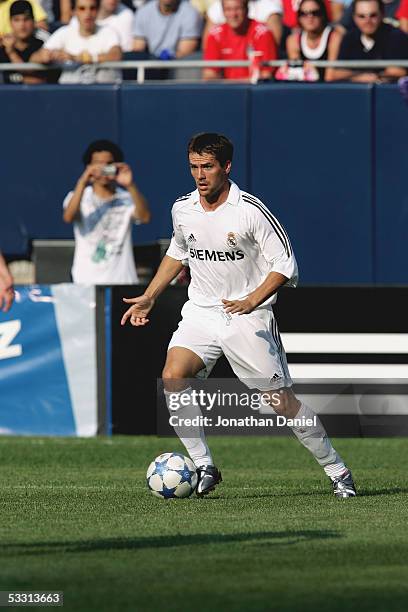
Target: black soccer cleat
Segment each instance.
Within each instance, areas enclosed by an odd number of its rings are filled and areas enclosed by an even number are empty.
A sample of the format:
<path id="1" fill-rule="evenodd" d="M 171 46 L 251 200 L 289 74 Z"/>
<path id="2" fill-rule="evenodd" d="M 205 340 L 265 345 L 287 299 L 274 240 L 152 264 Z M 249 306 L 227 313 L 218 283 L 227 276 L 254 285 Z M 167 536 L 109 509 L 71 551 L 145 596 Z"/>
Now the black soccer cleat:
<path id="1" fill-rule="evenodd" d="M 356 490 L 354 482 L 350 470 L 346 470 L 340 477 L 331 478 L 333 489 L 334 495 L 338 498 L 347 498 L 356 496 Z"/>
<path id="2" fill-rule="evenodd" d="M 196 494 L 198 497 L 202 497 L 206 495 L 215 489 L 216 485 L 222 482 L 222 476 L 220 471 L 216 467 L 212 465 L 208 465 L 197 469 L 198 479 L 196 490 Z"/>

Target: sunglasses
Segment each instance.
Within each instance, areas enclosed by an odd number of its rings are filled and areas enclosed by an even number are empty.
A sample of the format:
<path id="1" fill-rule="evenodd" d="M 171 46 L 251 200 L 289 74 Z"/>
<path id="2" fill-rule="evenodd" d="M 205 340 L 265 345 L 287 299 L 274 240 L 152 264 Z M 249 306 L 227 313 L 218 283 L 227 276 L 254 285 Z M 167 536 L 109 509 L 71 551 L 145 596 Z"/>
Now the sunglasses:
<path id="1" fill-rule="evenodd" d="M 311 16 L 314 17 L 320 17 L 322 16 L 322 12 L 320 9 L 316 9 L 314 10 L 304 11 L 300 10 L 298 13 L 298 16 L 301 17 Z"/>
<path id="2" fill-rule="evenodd" d="M 357 18 L 362 20 L 367 19 L 375 19 L 379 17 L 379 13 L 370 13 L 368 14 L 356 14 L 356 16 Z"/>

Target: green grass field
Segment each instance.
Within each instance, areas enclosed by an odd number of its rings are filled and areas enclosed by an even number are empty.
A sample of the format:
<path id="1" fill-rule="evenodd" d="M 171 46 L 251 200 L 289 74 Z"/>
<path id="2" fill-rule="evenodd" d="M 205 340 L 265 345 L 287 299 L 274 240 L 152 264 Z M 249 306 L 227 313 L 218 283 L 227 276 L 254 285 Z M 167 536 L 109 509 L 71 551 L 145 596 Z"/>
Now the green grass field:
<path id="1" fill-rule="evenodd" d="M 89 611 L 262 611 L 271 610 L 334 611 L 347 610 L 392 612 L 408 610 L 408 562 L 407 439 L 368 439 L 336 440 L 336 446 L 352 467 L 360 495 L 357 499 L 337 500 L 331 494 L 330 485 L 317 464 L 293 438 L 213 438 L 211 445 L 217 463 L 223 469 L 224 483 L 209 498 L 165 501 L 154 498 L 145 487 L 144 474 L 149 462 L 162 451 L 181 450 L 178 441 L 143 437 L 117 437 L 86 440 L 73 439 L 1 438 L 1 523 L 0 590 L 21 589 L 48 589 L 65 591 L 65 610 Z"/>

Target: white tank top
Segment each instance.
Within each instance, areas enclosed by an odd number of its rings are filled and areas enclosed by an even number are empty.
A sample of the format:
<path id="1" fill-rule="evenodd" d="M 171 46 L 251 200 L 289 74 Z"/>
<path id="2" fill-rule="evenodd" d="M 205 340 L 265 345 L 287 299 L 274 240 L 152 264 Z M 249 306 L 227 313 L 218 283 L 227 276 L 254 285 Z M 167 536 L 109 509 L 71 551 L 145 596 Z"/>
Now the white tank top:
<path id="1" fill-rule="evenodd" d="M 308 46 L 307 39 L 307 33 L 303 31 L 300 37 L 300 45 L 303 56 L 307 59 L 313 60 L 317 60 L 321 58 L 325 53 L 327 48 L 328 39 L 332 30 L 331 26 L 326 26 L 322 33 L 319 44 L 316 48 L 312 48 Z"/>

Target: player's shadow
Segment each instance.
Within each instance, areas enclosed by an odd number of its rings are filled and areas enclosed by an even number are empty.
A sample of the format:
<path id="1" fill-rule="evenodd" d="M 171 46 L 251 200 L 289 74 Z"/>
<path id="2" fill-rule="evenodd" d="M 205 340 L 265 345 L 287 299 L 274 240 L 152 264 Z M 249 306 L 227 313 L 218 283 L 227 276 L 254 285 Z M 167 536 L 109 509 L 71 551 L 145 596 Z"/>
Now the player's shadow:
<path id="1" fill-rule="evenodd" d="M 172 548 L 179 548 L 185 546 L 189 546 L 238 543 L 243 544 L 259 543 L 263 545 L 280 547 L 294 545 L 305 541 L 335 539 L 342 537 L 340 533 L 332 530 L 285 530 L 283 531 L 276 531 L 228 534 L 202 534 L 158 536 L 135 538 L 106 538 L 78 541 L 58 541 L 8 544 L 0 546 L 1 556 L 39 555 L 95 552 L 101 550 L 138 550 Z"/>
<path id="2" fill-rule="evenodd" d="M 359 489 L 358 492 L 359 497 L 382 496 L 386 495 L 390 495 L 407 494 L 408 492 L 408 488 L 398 487 L 392 487 L 394 488 L 372 489 L 374 490 Z"/>
<path id="3" fill-rule="evenodd" d="M 316 490 L 302 491 L 262 492 L 262 493 L 253 492 L 243 493 L 233 497 L 235 498 L 244 499 L 273 498 L 286 497 L 284 498 L 311 496 L 315 497 L 320 494 L 321 495 L 327 497 L 326 490 L 319 491 L 315 489 Z M 408 488 L 396 487 L 391 488 L 376 489 L 370 490 L 358 488 L 357 492 L 358 494 L 358 498 L 376 496 L 380 496 L 404 494 L 408 493 Z M 214 497 L 206 500 L 214 499 Z"/>

